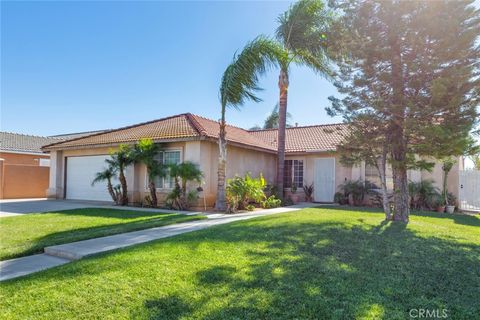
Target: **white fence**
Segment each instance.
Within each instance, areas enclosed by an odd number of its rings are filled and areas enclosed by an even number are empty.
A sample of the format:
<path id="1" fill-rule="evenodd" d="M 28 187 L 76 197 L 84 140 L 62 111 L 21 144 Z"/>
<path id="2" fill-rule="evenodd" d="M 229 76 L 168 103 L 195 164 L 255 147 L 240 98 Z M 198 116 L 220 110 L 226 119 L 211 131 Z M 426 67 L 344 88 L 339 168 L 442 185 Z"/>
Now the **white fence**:
<path id="1" fill-rule="evenodd" d="M 463 210 L 472 211 L 480 211 L 480 170 L 467 170 L 459 172 L 459 208 Z"/>

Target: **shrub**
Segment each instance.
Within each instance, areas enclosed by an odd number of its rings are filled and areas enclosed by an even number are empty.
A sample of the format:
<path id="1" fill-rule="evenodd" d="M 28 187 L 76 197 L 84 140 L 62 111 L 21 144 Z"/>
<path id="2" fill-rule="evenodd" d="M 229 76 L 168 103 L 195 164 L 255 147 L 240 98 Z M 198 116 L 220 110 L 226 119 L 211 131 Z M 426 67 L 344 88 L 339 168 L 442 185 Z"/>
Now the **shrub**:
<path id="1" fill-rule="evenodd" d="M 348 201 L 347 197 L 345 197 L 344 193 L 340 192 L 336 192 L 334 195 L 334 202 L 335 202 L 341 205 L 344 205 L 348 203 Z"/>
<path id="2" fill-rule="evenodd" d="M 314 187 L 313 183 L 309 185 L 304 185 L 303 188 L 305 195 L 305 201 L 310 202 L 314 201 L 313 200 L 313 197 Z"/>
<path id="3" fill-rule="evenodd" d="M 447 196 L 448 200 L 448 204 L 453 206 L 457 206 L 458 205 L 456 196 L 452 193 L 449 192 Z"/>
<path id="4" fill-rule="evenodd" d="M 262 175 L 258 178 L 251 178 L 249 174 L 246 174 L 243 178 L 238 176 L 228 180 L 226 189 L 227 193 L 227 198 L 230 198 L 232 201 L 236 199 L 238 209 L 245 209 L 250 202 L 259 203 L 266 198 L 263 190 L 265 186 L 265 181 Z"/>
<path id="5" fill-rule="evenodd" d="M 267 209 L 279 207 L 281 206 L 281 200 L 276 198 L 274 195 L 273 195 L 261 202 L 262 209 L 263 208 Z"/>
<path id="6" fill-rule="evenodd" d="M 423 180 L 419 182 L 410 182 L 408 186 L 409 190 L 410 198 L 410 204 L 412 209 L 429 209 L 427 210 L 435 209 L 440 201 L 440 196 L 439 189 L 433 185 L 433 180 Z"/>
<path id="7" fill-rule="evenodd" d="M 254 211 L 255 210 L 255 206 L 251 204 L 250 204 L 246 206 L 246 210 L 250 211 Z"/>
<path id="8" fill-rule="evenodd" d="M 360 180 L 350 180 L 346 181 L 342 184 L 339 187 L 345 198 L 350 203 L 349 199 L 352 199 L 353 203 L 350 204 L 354 205 L 362 205 L 365 196 L 370 190 L 370 189 L 374 188 L 374 185 L 367 181 L 365 182 L 359 179 Z"/>

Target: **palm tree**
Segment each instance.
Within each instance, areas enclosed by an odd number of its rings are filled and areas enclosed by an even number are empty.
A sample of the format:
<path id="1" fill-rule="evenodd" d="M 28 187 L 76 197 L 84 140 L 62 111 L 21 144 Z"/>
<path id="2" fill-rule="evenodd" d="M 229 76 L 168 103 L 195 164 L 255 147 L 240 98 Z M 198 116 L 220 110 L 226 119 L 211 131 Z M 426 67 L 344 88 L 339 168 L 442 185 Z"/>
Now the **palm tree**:
<path id="1" fill-rule="evenodd" d="M 111 158 L 106 160 L 107 163 L 118 171 L 120 184 L 122 190 L 120 198 L 118 202 L 121 205 L 127 205 L 128 201 L 127 184 L 125 176 L 125 169 L 134 162 L 134 158 L 132 152 L 132 147 L 125 144 L 121 144 L 117 150 L 111 153 Z"/>
<path id="2" fill-rule="evenodd" d="M 244 63 L 258 63 L 257 59 L 262 59 L 267 63 L 274 63 L 280 70 L 278 85 L 279 89 L 279 110 L 278 139 L 277 187 L 280 192 L 279 197 L 283 197 L 283 185 L 285 150 L 285 135 L 290 66 L 294 64 L 308 67 L 329 80 L 332 74 L 326 48 L 326 31 L 332 21 L 333 17 L 330 11 L 326 10 L 324 3 L 320 0 L 301 0 L 292 5 L 285 13 L 279 16 L 275 39 L 270 40 L 264 37 L 259 37 L 244 48 L 240 56 L 245 56 Z M 249 72 L 262 71 L 243 66 L 243 70 Z M 255 45 L 258 40 L 263 44 L 259 47 Z M 255 82 L 252 87 L 258 89 Z"/>
<path id="3" fill-rule="evenodd" d="M 264 122 L 263 130 L 264 129 L 275 129 L 279 127 L 279 104 L 277 103 L 268 116 Z M 291 124 L 287 122 L 292 118 L 291 114 L 287 111 L 286 118 L 286 128 L 291 127 Z"/>
<path id="4" fill-rule="evenodd" d="M 160 145 L 153 143 L 152 139 L 146 139 L 142 139 L 134 146 L 133 153 L 133 157 L 135 162 L 145 164 L 147 170 L 148 182 L 148 186 L 153 207 L 157 207 L 158 203 L 156 192 L 155 178 L 161 176 L 165 176 L 166 171 L 166 167 L 155 159 L 156 156 L 160 150 Z"/>
<path id="5" fill-rule="evenodd" d="M 262 100 L 255 95 L 257 91 L 261 90 L 257 85 L 259 75 L 264 74 L 274 59 L 273 56 L 268 59 L 269 52 L 265 49 L 270 46 L 270 40 L 263 37 L 259 37 L 247 45 L 242 53 L 234 56 L 234 59 L 226 69 L 222 77 L 220 89 L 221 114 L 219 134 L 219 151 L 217 193 L 215 208 L 218 211 L 226 211 L 226 196 L 225 189 L 227 152 L 226 129 L 226 109 L 229 108 L 239 109 L 248 99 L 257 102 Z M 267 54 L 259 54 L 265 52 Z"/>
<path id="6" fill-rule="evenodd" d="M 117 196 L 114 190 L 111 179 L 112 180 L 115 176 L 116 178 L 116 169 L 112 166 L 110 165 L 102 171 L 96 173 L 94 179 L 91 184 L 92 186 L 100 182 L 107 181 L 107 188 L 110 195 L 112 199 L 116 204 L 117 202 Z"/>
<path id="7" fill-rule="evenodd" d="M 179 188 L 184 196 L 185 196 L 187 192 L 186 187 L 188 181 L 196 181 L 199 183 L 201 182 L 203 175 L 202 171 L 193 163 L 189 161 L 187 161 L 177 164 L 169 164 L 169 172 L 170 176 L 174 178 L 175 182 L 175 186 Z"/>
<path id="8" fill-rule="evenodd" d="M 171 201 L 172 207 L 179 210 L 184 210 L 188 208 L 191 200 L 190 197 L 190 193 L 187 193 L 187 182 L 192 181 L 196 181 L 200 184 L 203 177 L 203 173 L 193 162 L 186 161 L 178 164 L 169 164 L 169 173 L 172 178 L 174 178 L 175 185 L 174 189 L 167 197 L 167 201 Z"/>

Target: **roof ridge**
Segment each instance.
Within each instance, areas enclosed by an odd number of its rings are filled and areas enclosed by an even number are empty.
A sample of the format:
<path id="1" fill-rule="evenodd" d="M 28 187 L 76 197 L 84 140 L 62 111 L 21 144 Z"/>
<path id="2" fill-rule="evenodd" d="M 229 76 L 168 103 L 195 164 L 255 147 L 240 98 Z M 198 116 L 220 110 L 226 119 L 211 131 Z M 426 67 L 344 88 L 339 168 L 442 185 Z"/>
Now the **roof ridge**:
<path id="1" fill-rule="evenodd" d="M 199 117 L 197 115 L 190 113 L 185 113 L 185 116 L 187 120 L 193 127 L 201 136 L 207 136 L 207 131 L 198 121 L 195 117 Z"/>
<path id="2" fill-rule="evenodd" d="M 181 113 L 183 114 L 179 114 L 162 118 L 144 122 L 139 123 L 122 127 L 99 132 L 89 135 L 79 137 L 65 140 L 46 145 L 41 148 L 44 148 L 49 147 L 63 143 L 68 141 L 69 142 L 76 141 L 84 138 L 97 136 L 100 135 L 115 132 L 122 130 L 138 127 L 144 125 L 166 120 L 178 117 L 184 116 L 187 114 L 185 113 Z"/>
<path id="3" fill-rule="evenodd" d="M 295 129 L 307 128 L 314 127 L 320 127 L 340 125 L 349 125 L 346 123 L 340 122 L 338 123 L 325 124 L 309 125 L 301 126 L 287 127 L 286 130 Z M 270 131 L 276 131 L 279 129 L 277 128 L 272 128 L 270 129 L 249 130 L 247 130 L 245 131 L 251 132 Z"/>
<path id="4" fill-rule="evenodd" d="M 58 134 L 49 136 L 46 137 L 52 138 L 56 138 L 60 136 L 78 135 L 79 134 L 95 133 L 108 131 L 113 129 L 100 129 L 98 130 L 92 130 L 79 132 L 69 133 Z M 62 139 L 60 138 L 59 138 L 57 139 Z"/>
<path id="5" fill-rule="evenodd" d="M 2 133 L 16 135 L 28 137 L 42 138 L 49 139 L 54 139 L 61 140 L 61 138 L 57 138 L 50 136 L 43 136 L 27 134 L 22 133 L 18 133 L 6 131 L 0 131 L 0 133 Z"/>
<path id="6" fill-rule="evenodd" d="M 226 125 L 230 127 L 242 130 L 247 132 L 251 132 L 250 131 L 244 128 L 241 128 L 241 127 L 230 124 L 227 122 L 226 121 Z M 212 119 L 202 116 L 194 114 L 190 114 L 193 115 L 195 117 L 197 117 L 210 121 L 217 123 L 219 123 L 219 121 L 216 121 Z"/>

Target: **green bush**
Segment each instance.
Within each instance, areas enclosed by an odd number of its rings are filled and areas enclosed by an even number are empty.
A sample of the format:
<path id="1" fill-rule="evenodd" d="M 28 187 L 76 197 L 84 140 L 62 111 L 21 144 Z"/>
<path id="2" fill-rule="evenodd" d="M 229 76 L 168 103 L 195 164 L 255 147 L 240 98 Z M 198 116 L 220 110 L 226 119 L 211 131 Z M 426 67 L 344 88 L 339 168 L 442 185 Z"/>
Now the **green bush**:
<path id="1" fill-rule="evenodd" d="M 246 210 L 250 211 L 254 211 L 256 207 L 254 205 L 250 204 L 246 206 Z"/>
<path id="2" fill-rule="evenodd" d="M 438 188 L 434 186 L 433 180 L 423 180 L 419 182 L 410 182 L 408 186 L 409 190 L 410 200 L 410 205 L 412 209 L 425 209 L 429 210 L 434 209 L 439 206 L 442 201 L 440 193 Z"/>
<path id="3" fill-rule="evenodd" d="M 360 180 L 350 180 L 346 181 L 342 184 L 339 187 L 344 196 L 345 199 L 348 204 L 350 196 L 353 201 L 353 205 L 360 205 L 362 204 L 366 194 L 370 193 L 371 189 L 375 188 L 374 184 L 373 184 L 368 181 L 364 181 Z"/>
<path id="4" fill-rule="evenodd" d="M 249 174 L 246 174 L 244 177 L 236 176 L 233 178 L 227 180 L 227 185 L 226 189 L 227 193 L 227 197 L 232 201 L 236 201 L 239 210 L 245 209 L 248 204 L 252 202 L 255 203 L 259 203 L 265 199 L 264 189 L 265 187 L 265 181 L 262 175 L 257 178 L 251 178 Z"/>
<path id="5" fill-rule="evenodd" d="M 268 209 L 272 208 L 276 208 L 281 206 L 281 200 L 276 198 L 274 195 L 273 195 L 261 202 L 262 209 L 263 208 Z"/>
<path id="6" fill-rule="evenodd" d="M 348 203 L 348 201 L 347 197 L 345 197 L 344 193 L 340 192 L 336 192 L 334 195 L 334 202 L 335 202 L 341 205 L 344 205 Z"/>

